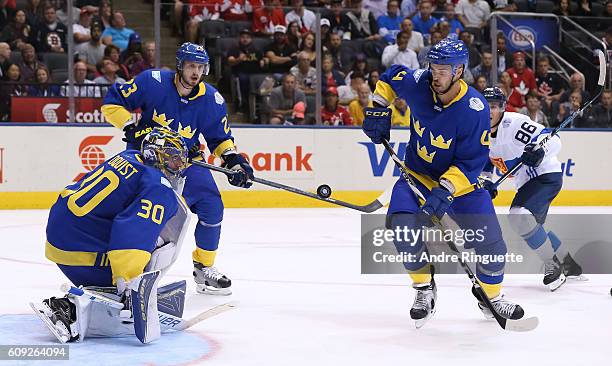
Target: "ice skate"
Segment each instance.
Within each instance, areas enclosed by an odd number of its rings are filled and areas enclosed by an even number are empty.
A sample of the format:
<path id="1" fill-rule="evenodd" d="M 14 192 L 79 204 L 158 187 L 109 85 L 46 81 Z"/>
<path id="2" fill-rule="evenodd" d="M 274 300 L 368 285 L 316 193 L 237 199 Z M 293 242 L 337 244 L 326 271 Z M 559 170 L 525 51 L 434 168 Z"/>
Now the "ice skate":
<path id="1" fill-rule="evenodd" d="M 544 269 L 544 273 L 543 284 L 549 287 L 550 291 L 554 291 L 563 285 L 566 281 L 566 277 L 564 273 L 564 269 L 562 264 L 561 264 L 556 256 L 552 256 L 554 257 L 545 263 Z"/>
<path id="2" fill-rule="evenodd" d="M 579 281 L 586 281 L 589 279 L 583 275 L 582 267 L 575 261 L 569 253 L 565 257 L 562 264 L 564 275 L 569 279 Z"/>
<path id="3" fill-rule="evenodd" d="M 433 277 L 430 283 L 417 284 L 413 284 L 413 287 L 416 291 L 415 300 L 410 311 L 411 318 L 415 321 L 415 325 L 417 329 L 422 327 L 435 313 L 435 307 L 437 299 L 437 289 Z"/>
<path id="4" fill-rule="evenodd" d="M 214 267 L 207 267 L 194 261 L 194 269 L 193 273 L 194 279 L 197 285 L 196 289 L 198 293 L 213 295 L 231 295 L 231 281 L 228 277 L 221 273 Z"/>
<path id="5" fill-rule="evenodd" d="M 515 320 L 520 319 L 524 316 L 524 312 L 523 308 L 519 305 L 511 302 L 505 299 L 503 293 L 490 300 L 496 312 L 500 314 L 503 318 Z M 487 319 L 494 319 L 494 317 L 490 310 L 482 300 L 476 292 L 474 287 L 472 287 L 472 292 L 474 296 L 478 299 L 478 306 L 483 313 Z"/>
<path id="6" fill-rule="evenodd" d="M 43 303 L 29 303 L 36 314 L 44 323 L 54 336 L 62 343 L 77 341 L 79 335 L 76 320 L 76 307 L 67 297 L 61 298 L 52 297 L 41 302 Z"/>

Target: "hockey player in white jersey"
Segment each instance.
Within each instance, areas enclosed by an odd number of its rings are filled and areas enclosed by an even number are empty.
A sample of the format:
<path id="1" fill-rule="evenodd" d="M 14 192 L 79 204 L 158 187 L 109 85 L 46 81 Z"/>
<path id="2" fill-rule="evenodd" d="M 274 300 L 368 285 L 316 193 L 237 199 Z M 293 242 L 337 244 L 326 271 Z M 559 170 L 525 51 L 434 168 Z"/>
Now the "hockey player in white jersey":
<path id="1" fill-rule="evenodd" d="M 566 276 L 581 276 L 582 270 L 562 244 L 559 238 L 552 231 L 548 231 L 543 227 L 551 203 L 562 188 L 563 178 L 560 161 L 556 158 L 561 149 L 561 141 L 558 135 L 548 141 L 541 149 L 536 145 L 550 133 L 549 129 L 531 120 L 527 115 L 511 112 L 505 112 L 506 97 L 500 88 L 486 88 L 483 93 L 490 106 L 491 124 L 490 164 L 485 167 L 485 176 L 491 178 L 495 166 L 504 174 L 520 162 L 524 165 L 513 175 L 513 182 L 517 192 L 511 204 L 509 220 L 512 227 L 538 255 L 545 263 L 543 283 L 553 292 L 566 282 Z M 486 180 L 484 186 L 494 199 L 497 195 L 497 190 L 492 180 Z"/>

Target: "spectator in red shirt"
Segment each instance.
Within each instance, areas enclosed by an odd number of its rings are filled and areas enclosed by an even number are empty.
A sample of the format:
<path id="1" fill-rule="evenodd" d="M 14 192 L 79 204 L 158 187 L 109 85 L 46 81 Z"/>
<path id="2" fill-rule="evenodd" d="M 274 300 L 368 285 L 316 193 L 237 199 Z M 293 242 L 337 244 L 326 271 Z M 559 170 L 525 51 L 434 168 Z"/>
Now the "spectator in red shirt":
<path id="1" fill-rule="evenodd" d="M 225 20 L 230 21 L 234 20 L 243 21 L 249 20 L 250 15 L 256 10 L 262 7 L 262 0 L 222 0 L 221 10 L 222 14 L 221 17 Z"/>
<path id="2" fill-rule="evenodd" d="M 513 60 L 514 66 L 507 71 L 512 80 L 512 87 L 522 96 L 522 100 L 521 104 L 516 106 L 517 108 L 521 108 L 525 106 L 524 96 L 531 92 L 537 92 L 537 85 L 535 76 L 532 70 L 526 66 L 525 55 L 523 52 L 519 51 L 513 54 Z"/>
<path id="3" fill-rule="evenodd" d="M 279 0 L 264 0 L 264 7 L 258 9 L 254 11 L 253 20 L 253 32 L 259 36 L 271 36 L 274 34 L 275 26 L 280 25 L 285 26 L 285 16 L 280 4 Z"/>
<path id="4" fill-rule="evenodd" d="M 198 43 L 198 33 L 199 23 L 205 20 L 216 20 L 220 18 L 220 8 L 222 4 L 222 0 L 188 0 L 190 4 L 188 10 L 189 19 L 185 25 L 185 40 L 194 43 Z"/>
<path id="5" fill-rule="evenodd" d="M 507 98 L 507 102 L 505 111 L 512 112 L 517 112 L 520 107 L 517 106 L 521 105 L 525 105 L 525 97 L 520 94 L 512 85 L 512 79 L 506 71 L 501 73 L 500 78 L 500 82 L 497 86 L 502 89 Z"/>
<path id="6" fill-rule="evenodd" d="M 324 104 L 321 108 L 321 120 L 324 125 L 338 126 L 341 125 L 354 125 L 353 120 L 347 108 L 339 105 L 339 98 L 337 90 L 335 87 L 329 87 L 324 95 L 325 99 Z"/>

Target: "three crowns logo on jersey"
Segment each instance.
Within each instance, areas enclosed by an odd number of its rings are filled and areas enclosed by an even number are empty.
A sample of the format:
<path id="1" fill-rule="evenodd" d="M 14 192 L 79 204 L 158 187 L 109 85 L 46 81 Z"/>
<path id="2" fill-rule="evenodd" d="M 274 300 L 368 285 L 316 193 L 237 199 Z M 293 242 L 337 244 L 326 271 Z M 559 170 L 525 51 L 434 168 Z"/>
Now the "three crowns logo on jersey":
<path id="1" fill-rule="evenodd" d="M 82 140 L 79 146 L 78 151 L 82 166 L 88 172 L 80 173 L 72 180 L 75 182 L 81 179 L 85 175 L 107 159 L 104 151 L 99 147 L 109 143 L 113 136 L 89 136 Z"/>
<path id="2" fill-rule="evenodd" d="M 158 114 L 154 108 L 152 119 L 154 122 L 162 126 L 170 128 L 170 124 L 174 121 L 174 118 L 168 120 L 165 113 Z M 177 131 L 183 138 L 187 139 L 191 139 L 196 134 L 197 129 L 192 130 L 190 125 L 183 127 L 179 121 Z"/>

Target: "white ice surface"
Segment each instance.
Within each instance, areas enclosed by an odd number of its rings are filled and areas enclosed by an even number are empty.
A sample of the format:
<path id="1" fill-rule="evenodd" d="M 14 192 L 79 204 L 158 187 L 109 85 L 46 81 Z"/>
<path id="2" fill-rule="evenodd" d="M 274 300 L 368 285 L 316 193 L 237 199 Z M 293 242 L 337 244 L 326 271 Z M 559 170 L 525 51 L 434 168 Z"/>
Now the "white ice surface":
<path id="1" fill-rule="evenodd" d="M 612 282 L 611 275 L 589 275 L 590 281 L 568 283 L 557 292 L 551 293 L 541 285 L 541 275 L 507 275 L 504 284 L 506 296 L 524 307 L 529 315 L 538 315 L 541 325 L 534 331 L 526 333 L 504 332 L 495 323 L 484 320 L 471 294 L 469 280 L 463 275 L 438 275 L 438 311 L 424 328 L 417 331 L 408 315 L 414 294 L 407 275 L 360 275 L 359 214 L 343 209 L 228 209 L 225 214 L 221 245 L 216 265 L 232 278 L 234 294 L 229 297 L 214 297 L 196 294 L 191 276 L 192 266 L 190 256 L 194 243 L 191 228 L 180 258 L 163 282 L 188 279 L 186 317 L 223 302 L 234 300 L 240 302 L 237 309 L 205 321 L 191 330 L 211 340 L 214 349 L 210 357 L 190 364 L 230 365 L 471 365 L 609 365 L 612 359 L 612 300 L 609 293 Z M 0 314 L 30 314 L 28 302 L 59 294 L 59 284 L 66 282 L 58 268 L 43 257 L 47 210 L 25 211 L 0 211 L 0 294 Z M 553 208 L 552 212 L 593 213 L 611 213 L 612 208 Z"/>

